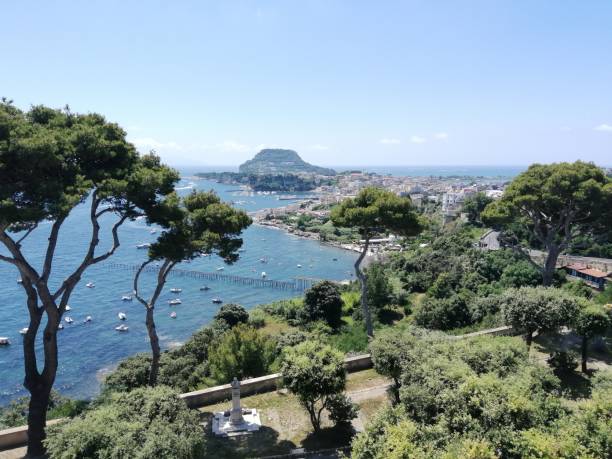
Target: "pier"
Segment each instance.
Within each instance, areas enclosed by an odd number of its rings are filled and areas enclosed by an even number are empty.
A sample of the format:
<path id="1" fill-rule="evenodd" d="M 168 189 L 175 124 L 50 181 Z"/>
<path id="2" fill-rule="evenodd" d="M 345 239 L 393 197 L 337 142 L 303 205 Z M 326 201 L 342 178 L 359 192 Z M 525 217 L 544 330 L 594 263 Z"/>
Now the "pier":
<path id="1" fill-rule="evenodd" d="M 261 288 L 270 288 L 300 292 L 303 292 L 322 279 L 298 277 L 290 281 L 275 280 L 262 278 L 240 276 L 217 272 L 206 272 L 176 268 L 170 272 L 169 276 L 187 277 L 194 279 L 199 279 L 211 281 L 219 281 Z M 106 268 L 110 270 L 125 270 L 135 273 L 141 266 L 137 264 L 115 263 L 105 263 Z M 148 265 L 143 270 L 142 272 L 157 273 L 160 267 Z"/>

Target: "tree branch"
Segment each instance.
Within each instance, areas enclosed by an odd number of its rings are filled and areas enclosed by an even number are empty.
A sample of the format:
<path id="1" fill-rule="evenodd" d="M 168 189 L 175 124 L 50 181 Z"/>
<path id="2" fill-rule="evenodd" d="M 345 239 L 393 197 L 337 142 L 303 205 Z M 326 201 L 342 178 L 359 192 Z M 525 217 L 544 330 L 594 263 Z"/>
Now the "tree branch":
<path id="1" fill-rule="evenodd" d="M 29 228 L 26 232 L 20 239 L 16 241 L 16 245 L 20 247 L 22 242 L 38 227 L 38 223 L 36 223 L 31 227 Z"/>
<path id="2" fill-rule="evenodd" d="M 138 286 L 139 277 L 146 266 L 152 262 L 153 260 L 149 259 L 142 263 L 140 267 L 136 273 L 135 278 L 134 276 L 133 287 L 134 295 L 138 301 L 146 307 L 147 307 L 147 302 L 140 296 Z"/>
<path id="3" fill-rule="evenodd" d="M 53 258 L 55 251 L 59 234 L 59 230 L 65 219 L 65 217 L 56 219 L 52 226 L 50 234 L 48 239 L 49 241 L 45 257 L 43 268 L 42 280 L 47 281 L 49 278 L 51 271 Z"/>

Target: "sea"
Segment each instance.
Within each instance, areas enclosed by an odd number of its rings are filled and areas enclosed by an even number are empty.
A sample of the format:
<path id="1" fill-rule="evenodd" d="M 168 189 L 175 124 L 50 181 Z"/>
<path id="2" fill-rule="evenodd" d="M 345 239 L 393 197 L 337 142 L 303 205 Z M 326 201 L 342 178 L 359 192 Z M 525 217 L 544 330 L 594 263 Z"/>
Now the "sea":
<path id="1" fill-rule="evenodd" d="M 59 362 L 55 389 L 67 396 L 80 399 L 91 399 L 99 392 L 101 380 L 123 359 L 138 352 L 147 352 L 149 347 L 145 324 L 145 309 L 136 301 L 122 301 L 122 297 L 132 295 L 133 272 L 127 268 L 143 263 L 147 250 L 138 250 L 138 244 L 154 242 L 160 231 L 141 219 L 125 223 L 119 233 L 121 246 L 109 260 L 89 268 L 73 293 L 69 303 L 71 310 L 65 314 L 74 320 L 58 332 Z M 291 282 L 297 278 L 341 280 L 353 280 L 352 266 L 358 254 L 291 235 L 277 229 L 252 225 L 243 234 L 243 249 L 237 262 L 229 266 L 216 256 L 204 257 L 176 266 L 181 270 L 223 274 L 258 279 L 266 272 L 267 279 Z M 218 280 L 204 280 L 187 276 L 171 275 L 156 307 L 156 321 L 162 347 L 167 349 L 180 345 L 196 330 L 210 323 L 220 306 L 211 302 L 217 296 L 226 303 L 238 303 L 249 309 L 259 305 L 300 295 L 297 291 Z M 10 346 L 0 346 L 0 407 L 27 393 L 23 386 L 23 352 L 19 330 L 29 325 L 23 289 L 18 283 L 19 273 L 8 263 L 0 263 L 0 335 L 10 338 Z M 73 210 L 61 230 L 50 284 L 57 287 L 63 278 L 75 268 L 85 253 L 91 230 L 88 218 L 87 202 Z M 215 167 L 180 168 L 182 178 L 177 187 L 178 193 L 185 194 L 195 190 L 215 190 L 223 200 L 249 211 L 288 205 L 291 201 L 278 200 L 277 196 L 243 192 L 235 186 L 193 179 L 193 174 L 198 171 L 234 171 L 235 167 Z M 338 170 L 363 170 L 385 174 L 412 176 L 469 176 L 512 177 L 525 168 L 518 167 L 475 167 L 457 166 L 435 167 L 338 167 Z M 50 227 L 49 223 L 40 225 L 24 242 L 23 249 L 34 265 L 40 269 Z M 101 241 L 97 254 L 111 247 L 110 229 L 114 219 L 108 215 L 102 222 Z M 146 272 L 141 279 L 145 294 L 155 286 L 155 274 Z M 123 322 L 129 327 L 128 332 L 118 332 L 114 328 Z M 168 301 L 180 297 L 182 304 L 169 307 Z M 117 318 L 120 312 L 126 313 L 127 320 L 122 322 Z M 171 287 L 183 289 L 179 294 L 170 292 Z M 42 350 L 38 349 L 40 357 L 38 366 L 42 366 Z M 211 288 L 207 292 L 199 289 L 205 285 Z M 91 316 L 91 322 L 85 322 L 86 316 Z M 169 317 L 174 310 L 176 318 Z"/>

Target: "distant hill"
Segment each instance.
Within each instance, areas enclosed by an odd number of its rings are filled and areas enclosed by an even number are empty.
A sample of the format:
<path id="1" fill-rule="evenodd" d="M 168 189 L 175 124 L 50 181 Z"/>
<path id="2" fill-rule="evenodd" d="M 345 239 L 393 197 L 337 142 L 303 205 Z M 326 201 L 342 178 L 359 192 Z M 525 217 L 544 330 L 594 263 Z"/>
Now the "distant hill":
<path id="1" fill-rule="evenodd" d="M 337 173 L 332 169 L 312 165 L 302 160 L 298 154 L 294 150 L 280 149 L 265 149 L 257 153 L 253 159 L 247 161 L 239 166 L 239 172 L 247 174 L 297 174 L 306 173 L 332 176 Z"/>

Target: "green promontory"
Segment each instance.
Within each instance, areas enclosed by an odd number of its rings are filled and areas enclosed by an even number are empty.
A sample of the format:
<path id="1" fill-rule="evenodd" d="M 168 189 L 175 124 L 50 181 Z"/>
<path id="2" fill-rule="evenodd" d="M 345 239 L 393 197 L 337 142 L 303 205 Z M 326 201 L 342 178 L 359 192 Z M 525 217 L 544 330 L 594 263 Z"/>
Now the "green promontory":
<path id="1" fill-rule="evenodd" d="M 239 166 L 239 173 L 258 174 L 296 174 L 305 173 L 332 176 L 337 173 L 332 169 L 312 165 L 302 160 L 298 154 L 293 150 L 281 149 L 265 149 L 257 153 L 253 159 L 247 161 Z"/>

